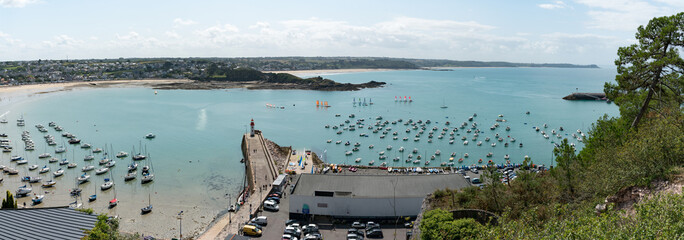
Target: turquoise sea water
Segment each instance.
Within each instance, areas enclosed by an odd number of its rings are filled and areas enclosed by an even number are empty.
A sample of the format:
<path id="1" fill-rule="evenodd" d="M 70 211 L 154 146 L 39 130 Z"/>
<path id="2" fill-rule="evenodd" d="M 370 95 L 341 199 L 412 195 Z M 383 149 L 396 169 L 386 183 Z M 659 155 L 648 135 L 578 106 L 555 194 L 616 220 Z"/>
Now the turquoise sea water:
<path id="1" fill-rule="evenodd" d="M 509 153 L 511 162 L 519 163 L 526 154 L 539 164 L 551 164 L 554 135 L 546 140 L 532 128 L 548 123 L 547 133 L 564 126 L 563 138 L 578 130 L 587 131 L 595 120 L 605 114 L 616 116 L 619 109 L 613 104 L 590 101 L 565 101 L 560 98 L 579 89 L 583 92 L 602 92 L 604 82 L 614 80 L 615 69 L 495 68 L 460 68 L 453 71 L 396 71 L 338 74 L 324 76 L 340 82 L 362 83 L 372 80 L 388 82 L 387 87 L 350 92 L 329 92 L 294 90 L 160 90 L 156 96 L 150 88 L 115 88 L 81 89 L 33 96 L 19 101 L 0 103 L 0 112 L 10 123 L 0 125 L 0 132 L 7 132 L 16 145 L 13 155 L 25 155 L 31 164 L 50 165 L 53 171 L 60 167 L 37 158 L 42 151 L 54 154 L 54 147 L 47 145 L 34 125 L 55 122 L 95 147 L 111 146 L 114 152 L 138 150 L 141 144 L 150 155 L 156 178 L 153 184 L 141 185 L 139 181 L 124 183 L 122 177 L 131 158 L 119 160 L 112 175 L 117 182 L 117 197 L 136 202 L 134 209 L 144 206 L 149 192 L 153 192 L 155 200 L 174 210 L 197 206 L 217 212 L 227 207 L 226 194 L 234 194 L 242 183 L 244 168 L 241 163 L 240 141 L 252 118 L 265 137 L 281 145 L 312 149 L 331 163 L 353 163 L 356 158 L 363 158 L 361 165 L 373 160 L 379 166 L 378 152 L 385 151 L 388 166 L 419 166 L 402 161 L 392 162 L 393 157 L 405 157 L 416 147 L 424 158 L 419 167 L 438 149 L 443 153 L 428 166 L 438 166 L 449 158 L 449 153 L 456 152 L 460 158 L 466 151 L 470 156 L 461 165 L 471 165 L 491 151 L 494 155 L 491 159 L 499 164 L 505 162 L 503 156 Z M 392 128 L 384 139 L 367 129 L 379 115 L 389 122 L 399 119 L 431 120 L 419 142 L 413 142 L 417 130 L 405 133 L 407 126 L 387 124 Z M 451 122 L 450 129 L 457 127 L 474 113 L 478 115 L 474 120 L 482 132 L 477 140 L 472 142 L 472 133 L 466 135 L 470 144 L 464 147 L 461 138 L 467 129 L 460 129 L 453 145 L 448 144 L 449 133 L 441 140 L 436 138 L 447 120 Z M 77 160 L 78 168 L 67 170 L 55 194 L 67 194 L 65 190 L 74 186 L 73 180 L 80 172 L 86 151 L 73 146 L 62 157 Z M 357 116 L 350 122 L 365 118 L 366 128 L 335 134 L 336 130 L 323 128 L 326 124 L 339 125 L 352 113 Z M 24 153 L 20 137 L 21 130 L 29 130 L 36 144 L 36 151 Z M 496 133 L 517 138 L 516 142 L 507 148 L 497 141 L 497 147 L 491 147 Z M 87 196 L 109 175 L 96 176 L 92 173 L 93 181 L 82 186 Z M 6 177 L 0 188 L 14 191 L 20 185 L 19 180 Z M 502 126 L 492 132 L 489 128 L 500 113 L 508 122 L 498 122 Z M 356 106 L 352 104 L 353 98 L 371 100 L 374 105 Z M 427 142 L 427 134 L 434 125 L 438 127 L 431 144 Z M 360 150 L 347 157 L 344 153 L 352 149 L 355 142 L 361 143 Z M 411 96 L 412 103 L 395 102 L 395 96 Z M 16 119 L 23 115 L 27 124 L 23 129 L 16 126 Z M 14 166 L 9 160 L 9 154 L 2 154 L 0 164 Z M 315 107 L 316 100 L 328 101 L 330 108 Z M 156 139 L 147 140 L 142 137 L 149 132 L 156 133 Z M 352 142 L 352 146 L 336 145 L 336 140 Z M 394 130 L 398 132 L 398 140 L 392 140 Z M 403 146 L 406 150 L 403 156 L 397 150 Z M 106 204 L 102 201 L 96 208 L 103 209 Z M 58 142 L 63 140 L 67 146 L 66 139 L 56 136 Z M 272 109 L 268 104 L 285 107 Z M 359 137 L 360 133 L 367 133 L 370 137 Z M 493 138 L 489 143 L 483 141 L 485 137 Z M 49 134 L 59 135 L 50 128 Z M 571 140 L 580 147 L 580 141 Z M 476 141 L 485 142 L 477 147 Z M 517 147 L 521 141 L 525 147 Z M 510 125 L 511 131 L 503 130 Z M 393 150 L 385 149 L 392 144 Z"/>

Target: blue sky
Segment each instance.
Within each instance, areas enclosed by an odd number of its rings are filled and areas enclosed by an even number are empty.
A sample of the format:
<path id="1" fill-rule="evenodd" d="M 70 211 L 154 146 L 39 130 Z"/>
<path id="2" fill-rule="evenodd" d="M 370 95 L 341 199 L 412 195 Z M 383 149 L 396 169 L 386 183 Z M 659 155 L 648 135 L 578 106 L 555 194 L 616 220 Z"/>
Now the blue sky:
<path id="1" fill-rule="evenodd" d="M 444 1 L 322 1 L 267 1 L 257 0 L 243 1 L 207 0 L 203 1 L 145 0 L 141 1 L 71 0 L 0 0 L 0 60 L 69 59 L 133 57 L 249 57 L 272 56 L 359 56 L 429 58 L 463 60 L 613 65 L 618 47 L 635 43 L 634 34 L 638 25 L 645 25 L 653 17 L 671 15 L 684 10 L 684 0 L 639 0 L 487 1 L 458 0 Z"/>

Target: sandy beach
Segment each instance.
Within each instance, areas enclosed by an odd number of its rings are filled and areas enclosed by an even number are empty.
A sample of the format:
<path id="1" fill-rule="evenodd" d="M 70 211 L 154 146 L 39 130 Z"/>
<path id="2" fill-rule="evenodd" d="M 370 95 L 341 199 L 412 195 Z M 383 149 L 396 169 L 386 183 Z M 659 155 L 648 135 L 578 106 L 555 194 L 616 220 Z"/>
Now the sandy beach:
<path id="1" fill-rule="evenodd" d="M 52 83 L 37 84 L 10 86 L 0 86 L 0 96 L 5 97 L 40 94 L 74 89 L 77 88 L 84 88 L 88 87 L 92 88 L 111 87 L 153 87 L 160 84 L 181 83 L 192 82 L 192 80 L 186 79 L 146 79 L 144 80 L 122 80 L 100 81 L 78 82 Z"/>

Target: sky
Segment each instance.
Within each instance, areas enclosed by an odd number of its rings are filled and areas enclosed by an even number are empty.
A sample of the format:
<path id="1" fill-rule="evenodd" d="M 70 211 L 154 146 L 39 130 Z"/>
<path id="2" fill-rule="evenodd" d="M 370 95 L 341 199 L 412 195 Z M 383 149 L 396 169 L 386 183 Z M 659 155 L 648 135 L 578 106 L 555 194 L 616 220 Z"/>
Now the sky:
<path id="1" fill-rule="evenodd" d="M 0 61 L 51 59 L 89 59 L 143 57 L 267 57 L 290 56 L 367 56 L 534 63 L 563 63 L 613 65 L 618 47 L 636 43 L 634 36 L 638 25 L 645 25 L 654 17 L 673 15 L 684 10 L 684 0 L 566 0 L 562 1 L 500 0 L 391 1 L 379 0 L 314 1 L 302 0 L 274 1 L 252 0 L 245 1 L 211 0 L 183 1 L 165 0 L 0 0 Z"/>

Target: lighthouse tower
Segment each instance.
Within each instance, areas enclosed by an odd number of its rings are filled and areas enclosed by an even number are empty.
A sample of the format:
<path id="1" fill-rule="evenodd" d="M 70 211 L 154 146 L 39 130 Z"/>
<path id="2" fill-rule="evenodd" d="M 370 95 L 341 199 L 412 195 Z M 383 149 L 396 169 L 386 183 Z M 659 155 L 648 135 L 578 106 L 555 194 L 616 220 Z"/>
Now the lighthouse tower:
<path id="1" fill-rule="evenodd" d="M 251 119 L 250 128 L 250 137 L 254 137 L 255 136 L 254 121 L 255 120 Z"/>

